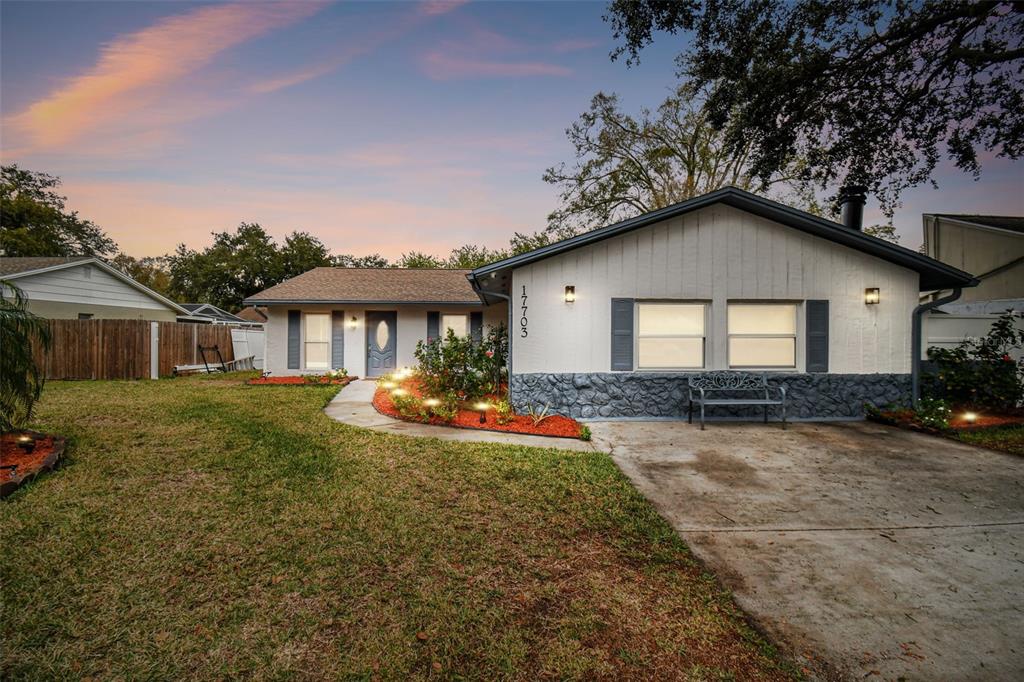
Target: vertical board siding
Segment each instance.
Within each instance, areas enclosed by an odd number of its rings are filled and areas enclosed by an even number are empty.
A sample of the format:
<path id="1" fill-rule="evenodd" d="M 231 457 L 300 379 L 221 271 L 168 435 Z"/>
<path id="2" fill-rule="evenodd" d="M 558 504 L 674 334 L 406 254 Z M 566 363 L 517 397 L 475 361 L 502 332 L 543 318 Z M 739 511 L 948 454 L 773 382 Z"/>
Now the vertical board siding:
<path id="1" fill-rule="evenodd" d="M 698 300 L 708 303 L 707 369 L 727 368 L 727 307 L 730 300 L 780 300 L 798 302 L 798 371 L 806 371 L 806 300 L 828 300 L 832 323 L 827 371 L 841 373 L 904 373 L 910 370 L 910 315 L 918 300 L 918 273 L 863 253 L 731 207 L 717 205 L 518 268 L 512 273 L 513 290 L 517 297 L 525 284 L 530 298 L 530 337 L 513 339 L 513 364 L 517 372 L 607 372 L 611 353 L 610 320 L 612 298 Z M 880 287 L 883 303 L 867 307 L 862 297 L 866 287 Z M 576 285 L 577 304 L 565 305 L 562 295 L 565 284 Z"/>
<path id="2" fill-rule="evenodd" d="M 100 380 L 141 379 L 150 377 L 151 348 L 150 344 L 151 322 L 146 320 L 50 320 L 51 346 L 46 352 L 37 344 L 34 350 L 38 362 L 43 367 L 47 380 Z M 197 361 L 196 343 L 206 346 L 218 345 L 225 361 L 234 360 L 229 327 L 168 322 L 159 322 L 159 371 L 161 376 L 171 375 L 174 365 L 193 364 Z"/>

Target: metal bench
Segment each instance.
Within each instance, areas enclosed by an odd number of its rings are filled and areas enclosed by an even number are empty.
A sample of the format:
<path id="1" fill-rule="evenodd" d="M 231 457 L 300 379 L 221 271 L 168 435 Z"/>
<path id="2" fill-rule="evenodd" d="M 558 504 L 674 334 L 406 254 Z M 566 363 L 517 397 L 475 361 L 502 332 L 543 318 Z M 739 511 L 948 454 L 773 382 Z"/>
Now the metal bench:
<path id="1" fill-rule="evenodd" d="M 768 408 L 777 405 L 781 406 L 782 426 L 786 429 L 786 386 L 769 386 L 766 374 L 755 374 L 739 372 L 712 372 L 689 377 L 689 397 L 688 420 L 692 425 L 694 404 L 699 404 L 701 430 L 705 429 L 705 406 L 728 405 L 763 405 L 764 415 L 764 423 L 768 422 Z M 733 397 L 718 397 L 732 392 Z M 779 397 L 773 397 L 772 393 L 777 393 Z M 756 393 L 756 398 L 750 395 Z"/>

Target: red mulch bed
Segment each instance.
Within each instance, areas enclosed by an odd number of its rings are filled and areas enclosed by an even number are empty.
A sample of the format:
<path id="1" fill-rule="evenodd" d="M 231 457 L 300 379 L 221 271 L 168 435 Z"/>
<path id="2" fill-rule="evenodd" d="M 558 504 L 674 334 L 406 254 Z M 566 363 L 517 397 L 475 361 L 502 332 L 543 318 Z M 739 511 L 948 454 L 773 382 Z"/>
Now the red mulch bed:
<path id="1" fill-rule="evenodd" d="M 498 424 L 493 408 L 487 411 L 485 423 L 480 423 L 480 411 L 461 408 L 456 418 L 450 423 L 436 416 L 425 421 L 420 419 L 406 417 L 400 414 L 393 403 L 389 391 L 379 387 L 375 393 L 372 403 L 376 410 L 382 414 L 404 421 L 462 428 L 567 438 L 579 439 L 581 427 L 580 423 L 573 419 L 559 415 L 553 415 L 543 420 L 540 424 L 535 426 L 532 419 L 527 416 L 515 415 L 510 423 Z M 407 379 L 400 384 L 403 389 L 418 397 L 422 397 L 422 392 L 416 379 Z"/>
<path id="2" fill-rule="evenodd" d="M 1009 414 L 993 415 L 976 412 L 977 417 L 974 422 L 967 422 L 962 415 L 969 410 L 958 409 L 953 412 L 953 416 L 949 421 L 949 429 L 957 431 L 971 431 L 1011 425 L 1024 425 L 1024 414 Z M 908 409 L 883 411 L 874 419 L 883 423 L 918 430 L 937 433 L 937 430 L 925 427 L 915 421 L 915 415 L 913 411 Z"/>
<path id="3" fill-rule="evenodd" d="M 335 379 L 324 376 L 309 380 L 303 376 L 266 376 L 248 380 L 246 383 L 252 385 L 346 385 L 359 377 L 346 377 Z"/>
<path id="4" fill-rule="evenodd" d="M 37 432 L 26 431 L 0 434 L 0 497 L 6 497 L 23 484 L 43 472 L 53 469 L 56 465 L 65 448 L 66 441 L 63 437 L 44 434 Z M 18 438 L 25 435 L 35 438 L 34 446 L 29 453 L 18 446 Z"/>

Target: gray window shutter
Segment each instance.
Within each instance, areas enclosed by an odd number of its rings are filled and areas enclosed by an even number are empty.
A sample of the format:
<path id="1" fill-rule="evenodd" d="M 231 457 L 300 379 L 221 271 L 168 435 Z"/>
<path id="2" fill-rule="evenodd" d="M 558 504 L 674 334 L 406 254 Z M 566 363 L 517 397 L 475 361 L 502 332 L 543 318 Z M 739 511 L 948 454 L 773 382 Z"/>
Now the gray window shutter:
<path id="1" fill-rule="evenodd" d="M 334 310 L 332 314 L 331 360 L 331 365 L 332 369 L 339 369 L 344 367 L 344 326 L 345 322 L 344 311 Z"/>
<path id="2" fill-rule="evenodd" d="M 300 335 L 301 313 L 297 310 L 288 310 L 288 316 L 287 339 L 287 369 L 300 369 Z"/>
<path id="3" fill-rule="evenodd" d="M 807 336 L 806 357 L 806 371 L 813 373 L 827 373 L 829 362 L 829 300 L 807 300 L 806 305 L 806 332 Z"/>
<path id="4" fill-rule="evenodd" d="M 483 330 L 483 312 L 470 312 L 470 333 L 472 341 L 479 344 L 482 340 Z"/>
<path id="5" fill-rule="evenodd" d="M 634 317 L 634 299 L 628 298 L 611 298 L 611 370 L 633 371 L 633 339 Z"/>
<path id="6" fill-rule="evenodd" d="M 428 343 L 440 337 L 440 333 L 439 329 L 440 325 L 440 312 L 427 312 L 427 339 Z"/>

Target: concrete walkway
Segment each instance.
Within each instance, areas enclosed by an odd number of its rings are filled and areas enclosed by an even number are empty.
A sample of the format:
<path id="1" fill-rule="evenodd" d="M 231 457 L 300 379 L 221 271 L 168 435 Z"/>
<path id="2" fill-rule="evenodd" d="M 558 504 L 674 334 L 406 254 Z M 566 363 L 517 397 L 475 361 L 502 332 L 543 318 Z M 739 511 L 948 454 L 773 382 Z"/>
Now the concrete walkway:
<path id="1" fill-rule="evenodd" d="M 457 428 L 401 421 L 381 414 L 370 404 L 377 386 L 373 380 L 359 380 L 353 382 L 340 391 L 324 410 L 328 416 L 342 423 L 387 433 L 407 436 L 437 438 L 445 440 L 468 442 L 486 442 L 579 451 L 596 451 L 592 443 L 571 439 Z"/>

